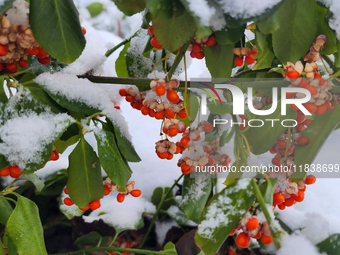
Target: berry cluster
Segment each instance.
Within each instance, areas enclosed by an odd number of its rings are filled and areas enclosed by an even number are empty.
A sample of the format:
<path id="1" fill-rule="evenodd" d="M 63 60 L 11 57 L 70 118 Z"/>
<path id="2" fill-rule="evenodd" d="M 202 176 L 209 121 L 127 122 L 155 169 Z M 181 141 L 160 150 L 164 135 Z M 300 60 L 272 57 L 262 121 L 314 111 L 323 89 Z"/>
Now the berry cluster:
<path id="1" fill-rule="evenodd" d="M 125 195 L 129 194 L 133 196 L 134 197 L 138 197 L 141 195 L 141 191 L 137 189 L 134 189 L 135 182 L 133 181 L 128 181 L 126 184 L 126 188 L 125 192 L 120 192 L 117 196 L 117 200 L 120 204 L 124 201 L 125 197 Z M 121 188 L 113 182 L 112 181 L 108 176 L 105 181 L 103 186 L 104 188 L 104 196 L 106 196 L 113 192 L 114 192 Z M 101 207 L 100 199 L 99 199 L 89 203 L 86 208 L 78 208 L 83 211 L 87 211 L 88 209 L 95 210 Z M 74 205 L 74 202 L 68 197 L 63 200 L 63 201 L 65 205 L 70 206 Z M 64 193 L 68 195 L 68 191 L 66 186 L 64 189 Z"/>
<path id="2" fill-rule="evenodd" d="M 233 51 L 235 55 L 237 55 L 239 56 L 235 58 L 234 62 L 236 66 L 242 66 L 244 62 L 244 58 L 245 58 L 245 62 L 249 65 L 250 65 L 254 63 L 256 59 L 256 58 L 253 56 L 258 54 L 256 46 L 253 46 L 252 49 L 248 48 L 242 48 L 244 47 L 238 48 L 234 48 Z"/>
<path id="3" fill-rule="evenodd" d="M 232 237 L 239 229 L 243 231 L 238 233 L 235 240 L 237 245 L 242 248 L 248 248 L 251 242 L 251 238 L 255 239 L 260 240 L 262 244 L 267 245 L 271 244 L 273 241 L 271 236 L 271 232 L 267 221 L 262 220 L 263 217 L 259 215 L 255 217 L 249 210 L 230 234 Z"/>
<path id="4" fill-rule="evenodd" d="M 114 244 L 115 247 L 124 248 L 128 248 L 135 247 L 136 245 L 136 241 L 128 242 L 130 241 L 124 240 L 124 239 L 120 237 Z M 116 253 L 115 253 L 111 251 L 107 253 L 110 255 L 119 255 Z M 130 253 L 126 252 L 120 252 L 119 254 L 125 255 L 127 255 Z"/>
<path id="5" fill-rule="evenodd" d="M 204 52 L 202 51 L 203 47 L 211 47 L 215 45 L 217 43 L 216 38 L 214 35 L 210 35 L 201 39 L 195 36 L 193 37 L 192 41 L 187 50 L 188 51 L 190 51 L 190 56 L 193 58 L 199 59 L 203 59 L 204 57 Z"/>

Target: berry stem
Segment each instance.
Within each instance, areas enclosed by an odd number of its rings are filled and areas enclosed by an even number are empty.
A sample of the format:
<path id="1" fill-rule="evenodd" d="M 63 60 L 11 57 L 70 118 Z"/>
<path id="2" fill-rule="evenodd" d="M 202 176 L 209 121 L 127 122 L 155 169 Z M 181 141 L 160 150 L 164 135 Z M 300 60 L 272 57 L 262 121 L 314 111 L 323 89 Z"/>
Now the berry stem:
<path id="1" fill-rule="evenodd" d="M 173 189 L 184 175 L 183 173 L 174 183 L 170 188 L 167 193 L 163 196 L 162 197 L 160 202 L 154 215 L 152 219 L 145 235 L 143 239 L 139 245 L 138 247 L 140 248 L 143 247 L 143 246 L 147 239 L 149 235 L 156 220 L 157 216 L 159 213 L 165 200 Z M 151 254 L 149 253 L 143 253 L 146 254 Z M 136 253 L 140 253 L 142 252 L 138 252 Z"/>
<path id="2" fill-rule="evenodd" d="M 112 48 L 113 49 L 108 50 L 105 54 L 106 57 L 108 57 L 119 48 L 129 42 L 130 42 L 130 41 L 132 37 L 131 37 L 127 39 L 126 39 Z"/>
<path id="3" fill-rule="evenodd" d="M 4 199 L 12 202 L 15 204 L 18 203 L 13 199 L 8 197 L 2 196 L 0 196 L 0 199 Z"/>
<path id="4" fill-rule="evenodd" d="M 113 245 L 117 238 L 119 234 L 119 233 L 117 230 L 116 233 L 112 241 L 109 246 L 110 247 Z"/>
<path id="5" fill-rule="evenodd" d="M 251 158 L 250 149 L 250 147 L 247 139 L 242 133 L 240 134 L 244 141 L 246 145 L 248 154 L 248 157 Z"/>
<path id="6" fill-rule="evenodd" d="M 271 230 L 271 234 L 273 238 L 273 242 L 276 248 L 279 249 L 280 247 L 280 243 L 277 241 L 280 240 L 280 234 L 277 232 L 271 227 L 272 219 L 269 212 L 263 197 L 259 188 L 254 178 L 253 177 L 251 181 L 258 201 L 264 214 L 267 221 L 269 225 Z M 270 183 L 269 181 L 268 183 Z"/>

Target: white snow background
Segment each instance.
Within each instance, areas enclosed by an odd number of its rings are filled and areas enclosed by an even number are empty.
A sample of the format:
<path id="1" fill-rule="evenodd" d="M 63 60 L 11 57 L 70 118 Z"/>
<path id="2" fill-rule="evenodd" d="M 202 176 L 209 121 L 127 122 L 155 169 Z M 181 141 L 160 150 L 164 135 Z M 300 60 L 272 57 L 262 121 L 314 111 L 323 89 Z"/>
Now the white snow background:
<path id="1" fill-rule="evenodd" d="M 104 210 L 107 214 L 98 217 L 111 224 L 122 228 L 131 226 L 139 221 L 141 212 L 154 212 L 155 207 L 149 202 L 154 189 L 158 187 L 170 187 L 182 172 L 177 166 L 178 155 L 172 161 L 160 160 L 155 153 L 155 144 L 160 138 L 159 133 L 160 121 L 144 116 L 138 111 L 133 109 L 125 100 L 121 100 L 120 105 L 122 113 L 126 121 L 136 150 L 142 160 L 140 163 L 129 163 L 133 172 L 131 179 L 136 182 L 135 188 L 142 190 L 142 196 L 138 198 L 127 197 L 125 201 L 121 204 L 116 201 L 116 193 L 112 193 L 101 200 L 101 208 L 93 212 L 85 219 L 89 222 L 98 219 L 97 215 Z M 307 187 L 304 201 L 282 211 L 276 209 L 275 213 L 279 213 L 279 218 L 285 222 L 291 229 L 307 227 L 301 231 L 297 231 L 296 236 L 284 237 L 283 246 L 277 254 L 291 254 L 307 255 L 321 254 L 312 246 L 331 234 L 340 232 L 340 221 L 339 217 L 340 205 L 338 197 L 340 193 L 340 179 L 326 179 L 318 178 L 315 184 Z M 123 40 L 116 35 L 118 28 L 118 20 L 121 24 L 123 37 L 127 38 L 140 28 L 142 22 L 140 13 L 130 17 L 126 17 L 118 10 L 113 2 L 109 0 L 74 0 L 81 15 L 82 24 L 87 30 L 86 38 L 87 44 L 82 56 L 65 70 L 64 74 L 82 74 L 92 68 L 96 68 L 96 73 L 105 76 L 116 76 L 115 69 L 115 61 L 122 47 L 110 56 L 102 66 L 101 65 L 105 51 Z M 331 134 L 324 146 L 328 148 L 320 152 L 314 163 L 340 164 L 338 146 L 340 142 L 340 129 Z M 50 162 L 42 169 L 36 172 L 42 179 L 56 171 L 68 167 L 68 154 L 74 149 L 74 145 L 62 154 L 58 162 Z M 205 60 L 192 59 L 188 71 L 188 78 L 210 78 L 210 74 L 205 65 Z M 91 18 L 86 6 L 94 2 L 102 2 L 106 10 L 95 18 Z M 155 224 L 159 243 L 162 244 L 167 230 L 176 224 L 172 223 L 166 224 Z M 90 133 L 86 138 L 96 150 L 96 143 Z M 276 1 L 266 0 L 261 0 L 262 6 L 265 1 L 269 6 Z M 270 161 L 270 154 L 263 157 Z M 336 1 L 329 1 L 330 5 L 335 5 Z M 183 72 L 179 78 L 184 80 Z M 237 6 L 242 9 L 242 4 Z M 95 25 L 100 31 L 92 26 Z"/>

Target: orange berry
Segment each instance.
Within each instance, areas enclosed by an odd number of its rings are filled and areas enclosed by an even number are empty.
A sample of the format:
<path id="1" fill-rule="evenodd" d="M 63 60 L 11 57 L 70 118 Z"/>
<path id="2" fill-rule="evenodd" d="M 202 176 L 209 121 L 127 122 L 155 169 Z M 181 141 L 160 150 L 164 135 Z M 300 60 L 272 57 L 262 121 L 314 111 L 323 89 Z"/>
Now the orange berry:
<path id="1" fill-rule="evenodd" d="M 119 92 L 120 96 L 124 96 L 124 97 L 128 95 L 127 91 L 123 88 L 119 90 Z"/>
<path id="2" fill-rule="evenodd" d="M 291 107 L 294 111 L 298 111 L 300 109 L 294 104 L 289 105 L 291 106 Z"/>
<path id="3" fill-rule="evenodd" d="M 168 154 L 167 160 L 171 160 L 173 158 L 173 154 L 169 153 Z"/>
<path id="4" fill-rule="evenodd" d="M 248 54 L 245 58 L 245 62 L 249 65 L 250 65 L 254 63 L 256 59 L 252 57 L 249 55 Z"/>
<path id="5" fill-rule="evenodd" d="M 268 245 L 272 243 L 273 241 L 271 236 L 262 235 L 261 240 L 262 243 L 266 245 Z"/>
<path id="6" fill-rule="evenodd" d="M 184 175 L 186 175 L 190 173 L 190 166 L 184 163 L 184 164 L 181 165 L 181 170 Z"/>
<path id="7" fill-rule="evenodd" d="M 310 119 L 306 119 L 302 124 L 306 126 L 307 126 L 313 121 Z"/>
<path id="8" fill-rule="evenodd" d="M 216 37 L 214 36 L 210 36 L 206 42 L 206 45 L 210 47 L 214 46 L 216 43 Z"/>
<path id="9" fill-rule="evenodd" d="M 272 154 L 276 154 L 277 152 L 276 148 L 275 150 L 275 145 L 268 151 Z"/>
<path id="10" fill-rule="evenodd" d="M 68 191 L 67 187 L 64 188 L 64 193 L 67 194 L 69 194 Z"/>
<path id="11" fill-rule="evenodd" d="M 305 114 L 301 111 L 299 111 L 301 110 L 297 111 L 297 116 L 296 120 L 298 123 L 302 123 L 305 119 L 306 118 Z"/>
<path id="12" fill-rule="evenodd" d="M 192 58 L 197 58 L 195 56 L 195 52 L 193 50 L 192 52 L 191 50 L 190 55 Z"/>
<path id="13" fill-rule="evenodd" d="M 123 202 L 125 198 L 125 194 L 121 193 L 120 192 L 117 196 L 117 202 L 122 203 Z"/>
<path id="14" fill-rule="evenodd" d="M 319 74 L 315 74 L 314 79 L 319 79 L 323 77 Z M 316 70 L 318 70 L 317 68 Z"/>
<path id="15" fill-rule="evenodd" d="M 11 166 L 10 169 L 10 175 L 12 178 L 16 178 L 20 177 L 21 173 L 21 169 L 19 167 L 15 166 Z"/>
<path id="16" fill-rule="evenodd" d="M 81 26 L 83 34 L 85 35 L 87 31 L 86 30 L 83 26 L 82 28 Z"/>
<path id="17" fill-rule="evenodd" d="M 58 152 L 54 151 L 53 150 L 51 157 L 50 156 L 50 161 L 57 161 L 59 158 L 60 157 Z"/>
<path id="18" fill-rule="evenodd" d="M 236 233 L 237 229 L 235 227 L 233 230 L 229 235 L 230 236 L 232 236 Z"/>
<path id="19" fill-rule="evenodd" d="M 168 109 L 165 110 L 165 115 L 170 119 L 171 119 L 175 118 L 175 114 L 172 110 Z"/>
<path id="20" fill-rule="evenodd" d="M 282 203 L 278 205 L 278 207 L 280 210 L 284 210 L 286 207 L 285 203 Z"/>
<path id="21" fill-rule="evenodd" d="M 132 102 L 134 101 L 133 97 L 129 95 L 128 94 L 125 98 L 126 101 L 131 103 Z"/>
<path id="22" fill-rule="evenodd" d="M 206 123 L 204 126 L 204 131 L 208 133 L 212 131 L 213 129 L 213 125 L 210 123 Z"/>
<path id="23" fill-rule="evenodd" d="M 153 117 L 151 118 L 155 117 L 156 113 L 154 110 L 150 109 L 149 108 L 149 113 L 148 113 L 150 117 Z"/>
<path id="24" fill-rule="evenodd" d="M 277 142 L 276 142 L 279 147 L 279 148 L 284 149 L 286 148 L 287 144 L 288 143 L 284 140 L 277 140 Z"/>
<path id="25" fill-rule="evenodd" d="M 311 103 L 309 103 L 309 102 L 302 105 L 311 113 L 313 113 L 317 111 L 317 106 L 315 104 Z"/>
<path id="26" fill-rule="evenodd" d="M 187 113 L 186 113 L 185 109 L 183 109 L 176 114 L 182 119 L 186 118 L 187 117 Z"/>
<path id="27" fill-rule="evenodd" d="M 72 200 L 71 199 L 67 197 L 68 198 L 66 198 L 63 200 L 64 204 L 68 206 L 72 206 L 74 204 Z"/>
<path id="28" fill-rule="evenodd" d="M 285 200 L 285 206 L 290 207 L 294 204 L 294 200 L 295 201 L 293 197 L 291 197 Z"/>
<path id="29" fill-rule="evenodd" d="M 196 54 L 197 53 L 202 51 L 202 46 L 199 44 L 195 43 L 193 46 L 193 50 Z"/>
<path id="30" fill-rule="evenodd" d="M 100 200 L 94 200 L 96 201 L 92 201 L 90 204 L 90 208 L 91 210 L 95 210 L 99 208 L 100 208 L 101 204 L 100 205 Z"/>
<path id="31" fill-rule="evenodd" d="M 208 164 L 212 165 L 215 164 L 215 160 L 213 158 L 209 158 L 208 163 Z"/>
<path id="32" fill-rule="evenodd" d="M 281 193 L 275 193 L 273 196 L 273 204 L 278 205 L 282 204 L 285 200 L 285 196 Z"/>
<path id="33" fill-rule="evenodd" d="M 262 234 L 260 233 L 259 233 L 255 236 L 251 238 L 256 239 L 257 239 L 261 238 Z"/>
<path id="34" fill-rule="evenodd" d="M 322 77 L 319 81 L 320 86 L 323 86 L 324 85 L 326 81 L 325 81 Z"/>
<path id="35" fill-rule="evenodd" d="M 237 57 L 234 62 L 236 66 L 242 66 L 243 64 L 243 58 L 241 57 Z"/>
<path id="36" fill-rule="evenodd" d="M 8 46 L 6 45 L 0 45 L 0 56 L 3 56 L 7 55 L 8 51 Z"/>
<path id="37" fill-rule="evenodd" d="M 286 92 L 286 98 L 293 98 L 294 97 L 296 93 L 294 92 Z"/>
<path id="38" fill-rule="evenodd" d="M 237 255 L 237 253 L 235 251 L 229 250 L 228 251 L 228 255 Z"/>
<path id="39" fill-rule="evenodd" d="M 158 49 L 162 49 L 163 48 L 159 43 L 157 38 L 155 37 L 153 37 L 150 41 L 151 45 L 155 48 Z"/>
<path id="40" fill-rule="evenodd" d="M 297 140 L 297 142 L 298 144 L 304 146 L 302 145 L 307 145 L 309 142 L 309 138 L 305 137 L 301 137 L 301 138 Z"/>
<path id="41" fill-rule="evenodd" d="M 305 89 L 309 90 L 312 96 L 317 94 L 318 93 L 317 89 L 313 86 L 309 85 L 307 85 Z"/>
<path id="42" fill-rule="evenodd" d="M 48 57 L 44 57 L 46 58 L 38 58 L 38 60 L 40 63 L 44 65 L 48 65 L 51 61 L 52 60 Z"/>
<path id="43" fill-rule="evenodd" d="M 250 239 L 248 235 L 246 233 L 242 232 L 237 235 L 236 240 L 235 240 L 237 245 L 242 248 L 246 248 L 249 247 L 250 243 Z"/>
<path id="44" fill-rule="evenodd" d="M 155 91 L 158 96 L 162 96 L 165 95 L 166 91 L 165 87 L 161 85 L 158 85 L 155 90 Z"/>
<path id="45" fill-rule="evenodd" d="M 20 67 L 25 69 L 26 67 L 27 69 L 28 65 L 27 61 L 23 60 L 20 60 L 18 64 L 19 64 Z"/>
<path id="46" fill-rule="evenodd" d="M 199 59 L 203 59 L 204 57 L 204 52 L 202 51 L 198 52 L 195 52 L 195 58 Z"/>
<path id="47" fill-rule="evenodd" d="M 178 103 L 179 99 L 179 97 L 176 91 L 172 90 L 168 90 L 170 91 L 167 91 L 167 99 L 171 102 L 175 104 Z"/>
<path id="48" fill-rule="evenodd" d="M 316 115 L 322 115 L 326 112 L 327 108 L 326 104 L 324 104 L 322 105 L 317 107 L 317 110 L 315 112 Z"/>
<path id="49" fill-rule="evenodd" d="M 39 53 L 39 49 L 37 48 L 33 48 L 29 49 L 26 49 L 26 53 L 30 55 L 37 55 Z"/>
<path id="50" fill-rule="evenodd" d="M 300 202 L 302 202 L 304 199 L 304 195 L 305 195 L 303 191 L 301 190 L 300 190 L 296 193 L 298 194 L 293 194 L 292 197 L 293 197 L 295 201 Z"/>
<path id="51" fill-rule="evenodd" d="M 286 74 L 287 77 L 291 79 L 295 79 L 300 77 L 300 73 L 296 71 L 288 71 Z"/>
<path id="52" fill-rule="evenodd" d="M 280 160 L 277 158 L 273 158 L 271 162 L 272 162 L 273 165 L 278 166 L 280 165 Z"/>
<path id="53" fill-rule="evenodd" d="M 108 186 L 104 185 L 104 196 L 106 196 L 110 194 L 111 192 L 110 188 Z"/>
<path id="54" fill-rule="evenodd" d="M 10 170 L 11 166 L 8 166 L 6 167 L 1 170 L 0 171 L 0 176 L 6 176 L 10 175 Z"/>
<path id="55" fill-rule="evenodd" d="M 168 156 L 168 152 L 164 152 L 162 153 L 158 153 L 158 157 L 161 159 L 166 159 Z"/>
<path id="56" fill-rule="evenodd" d="M 298 124 L 296 128 L 297 131 L 302 132 L 305 128 L 306 127 L 302 124 Z"/>
<path id="57" fill-rule="evenodd" d="M 310 185 L 315 183 L 316 181 L 316 177 L 313 175 L 308 175 L 306 178 L 305 183 L 306 185 Z"/>
<path id="58" fill-rule="evenodd" d="M 185 146 L 189 146 L 188 145 L 190 142 L 190 138 L 188 137 L 183 137 L 180 141 L 181 145 Z"/>
<path id="59" fill-rule="evenodd" d="M 177 127 L 173 127 L 168 130 L 168 135 L 172 137 L 176 136 L 178 133 L 178 128 Z"/>
<path id="60" fill-rule="evenodd" d="M 88 204 L 87 207 L 83 208 L 78 207 L 80 208 L 79 209 L 83 211 L 87 211 L 90 207 L 90 204 Z"/>
<path id="61" fill-rule="evenodd" d="M 307 85 L 309 85 L 307 80 L 302 79 L 299 84 L 299 87 L 302 88 L 306 88 Z"/>
<path id="62" fill-rule="evenodd" d="M 249 219 L 246 225 L 247 229 L 250 230 L 254 230 L 259 226 L 259 222 L 257 218 L 253 217 Z"/>
<path id="63" fill-rule="evenodd" d="M 131 191 L 130 194 L 134 197 L 138 197 L 142 194 L 141 190 L 137 189 L 135 189 Z"/>
<path id="64" fill-rule="evenodd" d="M 159 120 L 164 118 L 164 112 L 162 111 L 157 112 L 155 114 L 155 118 Z"/>

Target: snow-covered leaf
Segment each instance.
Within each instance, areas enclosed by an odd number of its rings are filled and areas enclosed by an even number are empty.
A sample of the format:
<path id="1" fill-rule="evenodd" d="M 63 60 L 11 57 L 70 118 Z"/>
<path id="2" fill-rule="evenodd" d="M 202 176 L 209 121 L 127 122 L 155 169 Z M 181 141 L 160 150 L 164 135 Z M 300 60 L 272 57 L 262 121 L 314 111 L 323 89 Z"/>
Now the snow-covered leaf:
<path id="1" fill-rule="evenodd" d="M 74 203 L 78 206 L 82 208 L 86 208 L 89 203 L 95 200 L 101 199 L 104 195 L 104 191 L 102 178 L 101 173 L 101 168 L 99 160 L 96 154 L 86 140 L 82 137 L 78 144 L 69 156 L 69 166 L 67 170 L 68 174 L 68 179 L 67 186 L 70 197 Z"/>
<path id="2" fill-rule="evenodd" d="M 249 179 L 239 179 L 233 184 L 225 188 L 219 193 L 213 196 L 206 207 L 203 211 L 201 219 L 195 237 L 196 243 L 206 255 L 212 255 L 216 253 L 237 224 L 253 203 L 255 199 L 255 195 L 253 187 Z"/>
<path id="3" fill-rule="evenodd" d="M 320 253 L 324 252 L 328 255 L 339 255 L 340 253 L 340 234 L 333 234 L 321 242 L 316 245 L 319 249 Z"/>
<path id="4" fill-rule="evenodd" d="M 30 10 L 29 21 L 36 40 L 44 50 L 54 58 L 66 63 L 71 63 L 77 59 L 81 54 L 85 46 L 86 41 L 80 25 L 79 16 L 78 12 L 72 0 L 30 0 Z"/>

